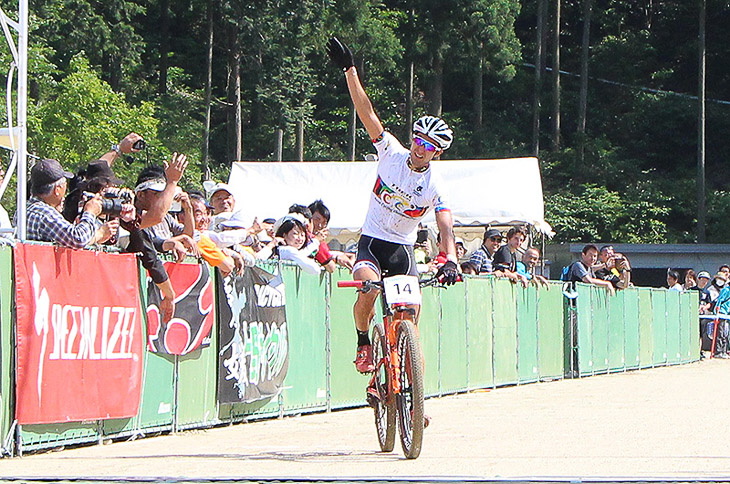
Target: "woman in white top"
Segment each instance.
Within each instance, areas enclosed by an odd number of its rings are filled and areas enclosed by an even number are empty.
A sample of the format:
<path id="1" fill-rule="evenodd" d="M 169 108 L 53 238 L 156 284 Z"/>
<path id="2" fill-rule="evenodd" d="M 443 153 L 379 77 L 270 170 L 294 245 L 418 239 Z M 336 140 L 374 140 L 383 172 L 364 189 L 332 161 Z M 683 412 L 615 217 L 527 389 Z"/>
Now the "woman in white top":
<path id="1" fill-rule="evenodd" d="M 276 251 L 280 259 L 294 262 L 305 272 L 312 274 L 319 274 L 323 268 L 312 258 L 319 248 L 319 241 L 315 239 L 311 241 L 307 242 L 306 228 L 303 222 L 298 219 L 294 214 L 290 214 L 277 221 L 275 228 L 275 236 L 278 241 L 278 246 Z"/>

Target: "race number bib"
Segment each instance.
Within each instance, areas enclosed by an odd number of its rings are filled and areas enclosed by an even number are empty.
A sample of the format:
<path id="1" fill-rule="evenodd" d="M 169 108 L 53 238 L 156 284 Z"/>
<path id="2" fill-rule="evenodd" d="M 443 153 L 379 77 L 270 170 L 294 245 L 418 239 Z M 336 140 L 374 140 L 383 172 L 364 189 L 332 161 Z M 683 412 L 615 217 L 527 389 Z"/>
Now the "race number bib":
<path id="1" fill-rule="evenodd" d="M 414 276 L 404 275 L 396 275 L 398 276 L 387 277 L 383 279 L 384 289 L 387 300 L 389 304 L 394 304 L 398 303 L 416 305 L 421 305 L 421 295 L 418 278 Z"/>

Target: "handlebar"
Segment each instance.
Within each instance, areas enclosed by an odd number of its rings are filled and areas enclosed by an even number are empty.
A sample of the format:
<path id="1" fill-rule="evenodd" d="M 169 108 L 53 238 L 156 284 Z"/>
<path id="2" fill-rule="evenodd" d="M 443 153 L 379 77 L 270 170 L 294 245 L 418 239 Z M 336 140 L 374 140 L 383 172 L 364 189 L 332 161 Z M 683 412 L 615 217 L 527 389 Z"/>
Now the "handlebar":
<path id="1" fill-rule="evenodd" d="M 373 288 L 382 288 L 384 282 L 380 281 L 370 281 L 353 280 L 351 281 L 338 281 L 336 286 L 341 288 L 352 287 L 361 290 L 365 287 L 366 289 Z M 419 280 L 419 287 L 434 286 L 438 286 L 442 283 L 434 276 L 427 279 Z M 460 275 L 457 282 L 462 282 L 463 280 Z"/>

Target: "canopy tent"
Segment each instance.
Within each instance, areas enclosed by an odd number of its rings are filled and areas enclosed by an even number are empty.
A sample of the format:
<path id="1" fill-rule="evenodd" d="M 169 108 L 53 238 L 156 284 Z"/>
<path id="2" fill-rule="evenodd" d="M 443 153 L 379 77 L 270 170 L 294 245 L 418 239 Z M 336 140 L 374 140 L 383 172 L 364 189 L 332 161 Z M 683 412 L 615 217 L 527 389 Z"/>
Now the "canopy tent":
<path id="1" fill-rule="evenodd" d="M 236 201 L 236 208 L 251 218 L 279 217 L 287 213 L 289 206 L 294 203 L 308 204 L 317 199 L 322 199 L 332 213 L 330 224 L 330 230 L 359 230 L 364 220 L 375 179 L 377 162 L 235 162 L 232 167 L 229 182 Z M 537 158 L 530 157 L 498 160 L 440 160 L 432 162 L 433 168 L 445 181 L 446 197 L 457 225 L 504 225 L 512 223 L 529 223 L 542 233 L 549 234 L 551 229 L 544 219 L 544 209 L 541 180 Z M 435 219 L 432 212 L 425 219 L 426 224 Z"/>

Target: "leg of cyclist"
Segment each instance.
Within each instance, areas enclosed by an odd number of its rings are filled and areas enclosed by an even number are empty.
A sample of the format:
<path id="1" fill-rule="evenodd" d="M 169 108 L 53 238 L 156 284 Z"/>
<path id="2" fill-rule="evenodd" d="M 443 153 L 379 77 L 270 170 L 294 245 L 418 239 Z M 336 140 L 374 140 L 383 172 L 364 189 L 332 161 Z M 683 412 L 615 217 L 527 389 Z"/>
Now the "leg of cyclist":
<path id="1" fill-rule="evenodd" d="M 370 324 L 375 314 L 375 309 L 374 307 L 379 291 L 373 290 L 366 293 L 358 292 L 358 298 L 353 309 L 354 317 L 358 340 L 355 364 L 358 371 L 362 373 L 368 373 L 374 371 L 373 355 L 371 342 L 369 336 L 369 330 Z M 378 274 L 373 267 L 363 264 L 359 264 L 353 274 L 354 280 L 371 280 L 376 281 L 380 279 Z"/>

